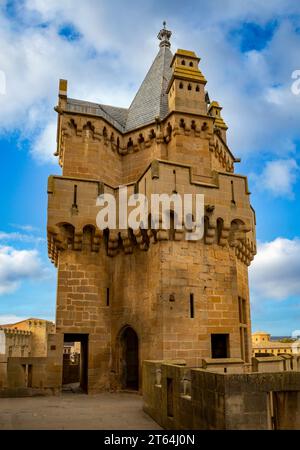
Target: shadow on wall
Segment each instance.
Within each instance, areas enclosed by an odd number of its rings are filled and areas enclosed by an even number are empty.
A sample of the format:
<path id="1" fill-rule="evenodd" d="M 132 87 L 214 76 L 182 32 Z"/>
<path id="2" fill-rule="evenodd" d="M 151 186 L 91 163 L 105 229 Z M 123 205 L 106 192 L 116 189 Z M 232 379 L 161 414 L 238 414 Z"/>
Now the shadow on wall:
<path id="1" fill-rule="evenodd" d="M 280 429 L 300 429 L 300 371 L 288 371 L 272 373 L 216 373 L 201 369 L 190 369 L 186 367 L 158 362 L 144 361 L 143 368 L 143 385 L 144 411 L 150 415 L 157 423 L 167 429 L 194 429 L 211 430 L 226 429 L 230 430 L 239 429 L 263 430 Z"/>

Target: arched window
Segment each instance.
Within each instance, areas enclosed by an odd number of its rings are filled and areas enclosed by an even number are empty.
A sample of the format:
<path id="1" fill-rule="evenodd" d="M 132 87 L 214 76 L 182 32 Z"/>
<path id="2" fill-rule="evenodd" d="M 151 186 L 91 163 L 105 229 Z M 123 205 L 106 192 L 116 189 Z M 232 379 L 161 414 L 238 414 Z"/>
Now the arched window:
<path id="1" fill-rule="evenodd" d="M 149 137 L 150 139 L 154 139 L 156 136 L 156 134 L 154 130 L 155 129 L 151 129 L 150 134 L 149 132 Z"/>
<path id="2" fill-rule="evenodd" d="M 89 121 L 83 126 L 83 130 L 87 133 L 86 134 L 88 137 L 90 136 L 93 136 L 94 132 L 94 127 L 90 121 Z"/>
<path id="3" fill-rule="evenodd" d="M 74 241 L 75 229 L 73 225 L 68 223 L 61 223 L 63 224 L 58 224 L 58 228 L 59 227 L 63 237 L 64 245 L 69 249 L 73 249 Z"/>
<path id="4" fill-rule="evenodd" d="M 142 133 L 140 133 L 139 136 L 138 141 L 140 144 L 144 142 L 144 138 Z"/>
<path id="5" fill-rule="evenodd" d="M 70 131 L 71 129 L 72 134 L 76 134 L 77 130 L 77 126 L 74 120 L 75 119 L 71 119 L 69 123 Z"/>
<path id="6" fill-rule="evenodd" d="M 139 343 L 138 336 L 134 329 L 129 326 L 125 326 L 119 334 L 119 349 L 120 365 L 119 369 L 120 375 L 120 381 L 123 389 L 139 390 Z"/>
<path id="7" fill-rule="evenodd" d="M 190 62 L 189 65 L 191 67 L 193 67 L 193 62 Z"/>
<path id="8" fill-rule="evenodd" d="M 179 87 L 180 89 L 184 89 L 182 88 L 184 87 L 182 82 L 180 82 Z"/>
<path id="9" fill-rule="evenodd" d="M 188 90 L 191 91 L 192 89 L 192 87 L 190 83 L 188 86 Z"/>
<path id="10" fill-rule="evenodd" d="M 87 130 L 94 131 L 94 128 L 90 121 L 88 121 L 83 127 L 84 130 Z"/>
<path id="11" fill-rule="evenodd" d="M 186 64 L 184 59 L 183 61 L 182 59 L 181 64 L 181 65 L 185 65 Z"/>
<path id="12" fill-rule="evenodd" d="M 95 227 L 91 225 L 87 225 L 83 228 L 82 247 L 84 251 L 91 251 L 92 249 L 92 245 L 94 237 L 95 231 Z"/>
<path id="13" fill-rule="evenodd" d="M 199 85 L 197 85 L 196 88 L 196 92 L 199 92 L 200 90 Z"/>

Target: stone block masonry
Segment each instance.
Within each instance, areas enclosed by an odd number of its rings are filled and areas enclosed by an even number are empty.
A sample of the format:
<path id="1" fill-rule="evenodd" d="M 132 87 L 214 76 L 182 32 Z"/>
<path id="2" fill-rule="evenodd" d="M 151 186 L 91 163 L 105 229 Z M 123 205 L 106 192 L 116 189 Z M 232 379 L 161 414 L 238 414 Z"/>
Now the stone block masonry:
<path id="1" fill-rule="evenodd" d="M 161 361 L 145 361 L 143 367 L 144 391 L 144 410 L 159 424 L 167 429 L 230 430 L 243 430 L 300 429 L 300 371 L 294 371 L 262 373 L 218 373 L 200 369 L 189 368 Z"/>
<path id="2" fill-rule="evenodd" d="M 199 66 L 200 59 L 193 51 L 179 50 L 173 54 L 170 49 L 170 32 L 164 29 L 159 33 L 160 45 L 159 51 L 135 98 L 128 109 L 82 101 L 69 98 L 67 80 L 60 80 L 58 104 L 57 156 L 63 175 L 48 177 L 48 242 L 49 256 L 58 269 L 56 332 L 62 340 L 70 339 L 81 342 L 83 359 L 81 386 L 88 393 L 112 389 L 143 389 L 142 361 L 148 359 L 184 359 L 189 366 L 200 367 L 203 359 L 237 358 L 246 366 L 251 361 L 251 328 L 248 281 L 248 268 L 256 252 L 255 215 L 250 203 L 250 196 L 246 177 L 236 174 L 234 165 L 238 162 L 227 145 L 227 127 L 222 117 L 220 104 L 209 101 L 205 89 L 206 81 Z M 128 194 L 141 193 L 150 199 L 151 194 L 203 194 L 205 201 L 204 236 L 197 242 L 185 241 L 185 231 L 174 229 L 174 205 L 169 205 L 173 220 L 170 230 L 164 229 L 162 220 L 158 229 L 119 229 L 98 230 L 95 220 L 100 207 L 95 204 L 99 194 L 110 193 L 118 200 L 118 188 L 127 185 Z"/>

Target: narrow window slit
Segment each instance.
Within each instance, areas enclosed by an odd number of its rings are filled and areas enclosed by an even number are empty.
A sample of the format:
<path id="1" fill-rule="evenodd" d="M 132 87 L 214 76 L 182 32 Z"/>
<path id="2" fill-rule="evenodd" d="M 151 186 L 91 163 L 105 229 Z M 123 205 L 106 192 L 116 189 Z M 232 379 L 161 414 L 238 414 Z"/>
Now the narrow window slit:
<path id="1" fill-rule="evenodd" d="M 77 206 L 77 185 L 74 185 L 73 201 L 73 205 L 71 205 L 75 208 L 77 208 L 78 204 Z"/>
<path id="2" fill-rule="evenodd" d="M 194 318 L 194 295 L 192 292 L 190 295 L 190 318 Z"/>

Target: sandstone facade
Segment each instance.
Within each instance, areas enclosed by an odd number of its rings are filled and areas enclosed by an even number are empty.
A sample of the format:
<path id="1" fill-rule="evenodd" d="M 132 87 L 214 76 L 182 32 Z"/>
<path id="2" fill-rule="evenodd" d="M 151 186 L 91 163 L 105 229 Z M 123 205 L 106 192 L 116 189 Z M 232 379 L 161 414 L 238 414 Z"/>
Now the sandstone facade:
<path id="1" fill-rule="evenodd" d="M 249 374 L 234 370 L 224 373 L 195 368 L 188 368 L 183 365 L 174 365 L 159 361 L 145 361 L 143 365 L 143 384 L 144 410 L 156 420 L 165 429 L 236 430 L 252 430 L 299 429 L 300 425 L 300 364 L 300 357 L 294 357 L 294 370 L 289 367 L 280 368 L 272 358 L 258 358 L 266 360 L 261 374 L 257 364 L 253 364 L 254 372 Z"/>
<path id="2" fill-rule="evenodd" d="M 226 136 L 227 127 L 221 115 L 221 108 L 217 102 L 211 102 L 205 89 L 206 81 L 199 68 L 199 59 L 194 52 L 179 50 L 173 55 L 170 49 L 170 32 L 164 28 L 159 34 L 160 44 L 159 52 L 129 109 L 120 108 L 77 100 L 68 97 L 67 81 L 60 80 L 58 106 L 57 155 L 62 171 L 62 176 L 50 176 L 48 184 L 48 236 L 49 256 L 58 269 L 56 332 L 65 341 L 80 341 L 85 368 L 82 385 L 88 392 L 119 388 L 142 389 L 142 360 L 173 360 L 184 359 L 188 365 L 201 367 L 203 358 L 237 358 L 247 365 L 251 357 L 251 330 L 248 279 L 248 267 L 256 252 L 255 215 L 250 203 L 250 195 L 246 177 L 235 173 L 234 165 L 238 162 L 227 145 Z M 149 200 L 152 193 L 203 194 L 205 199 L 205 223 L 203 240 L 185 241 L 185 230 L 163 229 L 161 222 L 158 230 L 107 229 L 103 232 L 96 227 L 97 198 L 100 194 L 111 193 L 117 197 L 119 185 L 126 185 L 129 193 L 144 193 Z"/>
<path id="3" fill-rule="evenodd" d="M 63 346 L 63 342 L 60 335 L 55 335 L 55 323 L 41 319 L 31 318 L 14 324 L 1 325 L 0 330 L 0 397 L 19 396 L 28 396 L 38 394 L 57 393 L 61 387 L 61 382 L 62 362 L 61 358 Z"/>
<path id="4" fill-rule="evenodd" d="M 285 339 L 281 340 L 271 340 L 271 335 L 263 331 L 259 331 L 252 334 L 252 352 L 253 356 L 262 357 L 274 356 L 295 355 L 295 356 L 300 354 L 300 343 L 299 339 L 293 339 L 289 340 Z"/>

